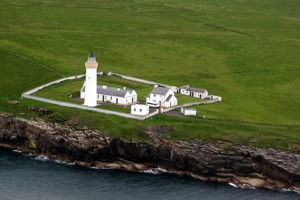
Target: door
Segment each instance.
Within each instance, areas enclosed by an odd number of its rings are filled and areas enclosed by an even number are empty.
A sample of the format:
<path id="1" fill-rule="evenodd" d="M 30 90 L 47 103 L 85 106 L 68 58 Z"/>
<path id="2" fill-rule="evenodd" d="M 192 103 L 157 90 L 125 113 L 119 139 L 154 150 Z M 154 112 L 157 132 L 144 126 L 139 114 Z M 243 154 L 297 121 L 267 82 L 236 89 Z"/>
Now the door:
<path id="1" fill-rule="evenodd" d="M 118 104 L 118 98 L 116 98 L 116 104 Z"/>

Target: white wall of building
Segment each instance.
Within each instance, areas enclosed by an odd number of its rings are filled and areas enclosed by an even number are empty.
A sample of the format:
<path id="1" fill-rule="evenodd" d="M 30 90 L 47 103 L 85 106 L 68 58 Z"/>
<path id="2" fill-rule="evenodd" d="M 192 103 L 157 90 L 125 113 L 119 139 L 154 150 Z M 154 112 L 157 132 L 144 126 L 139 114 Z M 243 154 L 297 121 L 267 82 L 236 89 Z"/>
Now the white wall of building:
<path id="1" fill-rule="evenodd" d="M 150 105 L 152 107 L 161 107 L 159 106 L 165 107 L 169 107 L 177 105 L 177 99 L 174 95 L 174 93 L 170 88 L 167 93 L 164 95 L 150 93 L 149 95 L 150 96 L 146 98 L 147 105 Z M 174 96 L 168 101 L 166 101 L 169 96 L 170 95 Z M 155 105 L 157 106 L 154 106 Z"/>
<path id="2" fill-rule="evenodd" d="M 161 104 L 163 98 L 162 95 L 156 94 L 154 94 L 150 93 L 149 97 L 146 97 L 146 101 L 150 106 L 150 104 L 157 105 L 158 108 Z"/>
<path id="3" fill-rule="evenodd" d="M 137 102 L 137 95 L 131 95 L 128 93 L 130 95 L 123 97 L 109 95 L 97 94 L 96 97 L 98 102 L 108 102 L 116 104 L 127 105 L 132 104 Z M 85 98 L 85 92 L 81 92 L 80 94 L 80 98 Z"/>
<path id="4" fill-rule="evenodd" d="M 181 94 L 190 96 L 190 91 L 189 91 L 185 89 L 179 89 L 179 93 Z"/>
<path id="5" fill-rule="evenodd" d="M 168 101 L 163 102 L 162 106 L 166 108 L 174 106 L 178 105 L 177 104 L 177 98 L 173 95 L 171 99 Z"/>
<path id="6" fill-rule="evenodd" d="M 177 92 L 178 88 L 175 86 L 171 86 L 171 90 L 174 92 Z"/>
<path id="7" fill-rule="evenodd" d="M 134 89 L 131 94 L 132 98 L 133 98 L 133 102 L 137 102 L 137 94 Z"/>
<path id="8" fill-rule="evenodd" d="M 125 97 L 123 97 L 107 95 L 98 94 L 97 96 L 97 100 L 100 102 L 110 102 L 112 103 L 126 105 L 131 104 L 136 102 L 137 98 L 136 96 L 133 96 L 129 94 L 129 91 L 127 96 L 127 93 Z"/>
<path id="9" fill-rule="evenodd" d="M 149 113 L 149 107 L 148 105 L 140 104 L 135 104 L 131 106 L 131 114 L 134 115 L 141 115 L 139 116 L 148 115 Z"/>
<path id="10" fill-rule="evenodd" d="M 184 89 L 179 89 L 179 93 L 184 95 L 191 96 L 196 98 L 200 98 L 203 99 L 207 97 L 208 96 L 208 92 L 206 91 L 202 93 L 198 92 L 194 92 Z"/>
<path id="11" fill-rule="evenodd" d="M 80 98 L 84 99 L 85 97 L 85 92 L 82 92 L 82 91 L 85 86 L 85 82 L 84 84 L 80 91 Z"/>
<path id="12" fill-rule="evenodd" d="M 92 68 L 86 67 L 86 70 L 85 91 L 84 105 L 89 106 L 96 106 L 97 104 L 97 68 Z"/>
<path id="13" fill-rule="evenodd" d="M 196 109 L 190 108 L 183 108 L 183 114 L 186 115 L 196 115 Z"/>
<path id="14" fill-rule="evenodd" d="M 209 95 L 211 96 L 207 96 L 212 100 L 215 100 L 216 99 L 220 101 L 222 101 L 222 97 L 214 95 Z"/>
<path id="15" fill-rule="evenodd" d="M 193 93 L 193 97 L 204 99 L 205 98 L 208 96 L 208 92 L 206 90 L 204 93 L 200 93 L 196 92 Z"/>

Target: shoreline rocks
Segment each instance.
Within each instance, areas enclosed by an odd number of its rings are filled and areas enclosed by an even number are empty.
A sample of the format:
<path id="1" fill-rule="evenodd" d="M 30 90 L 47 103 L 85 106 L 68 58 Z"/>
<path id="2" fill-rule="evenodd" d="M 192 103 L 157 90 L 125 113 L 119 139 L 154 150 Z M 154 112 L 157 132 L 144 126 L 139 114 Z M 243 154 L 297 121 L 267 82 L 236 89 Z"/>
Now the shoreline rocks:
<path id="1" fill-rule="evenodd" d="M 284 151 L 275 149 L 267 149 L 244 146 L 230 146 L 223 151 L 221 147 L 225 144 L 221 141 L 204 144 L 200 140 L 182 141 L 173 141 L 162 139 L 152 134 L 144 133 L 149 135 L 149 142 L 128 141 L 117 138 L 106 137 L 99 132 L 86 129 L 75 129 L 71 127 L 54 124 L 40 120 L 38 121 L 23 119 L 4 114 L 0 114 L 0 147 L 16 150 L 37 155 L 43 154 L 53 160 L 57 160 L 68 163 L 74 163 L 78 165 L 88 167 L 109 168 L 113 168 L 130 171 L 143 171 L 155 168 L 161 168 L 175 174 L 183 175 L 187 175 L 203 181 L 211 181 L 223 183 L 231 183 L 241 188 L 248 188 L 255 187 L 273 189 L 288 189 L 300 192 L 300 153 Z"/>

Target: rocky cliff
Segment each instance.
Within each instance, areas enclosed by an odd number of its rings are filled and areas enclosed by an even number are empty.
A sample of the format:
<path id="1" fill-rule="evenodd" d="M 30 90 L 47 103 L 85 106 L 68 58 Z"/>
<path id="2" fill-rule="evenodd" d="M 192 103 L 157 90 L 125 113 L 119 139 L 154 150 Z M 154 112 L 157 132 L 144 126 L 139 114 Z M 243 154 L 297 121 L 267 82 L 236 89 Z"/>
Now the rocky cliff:
<path id="1" fill-rule="evenodd" d="M 99 167 L 109 167 L 135 171 L 142 171 L 147 169 L 160 167 L 177 174 L 185 174 L 204 181 L 212 181 L 228 183 L 233 183 L 239 187 L 285 188 L 300 191 L 300 154 L 291 152 L 273 149 L 252 148 L 245 146 L 228 146 L 222 141 L 205 144 L 199 140 L 185 141 L 172 141 L 159 138 L 155 133 L 155 130 L 161 127 L 149 127 L 145 128 L 145 132 L 150 138 L 148 142 L 128 141 L 117 138 L 111 138 L 103 136 L 100 132 L 83 129 L 75 129 L 71 127 L 59 125 L 42 121 L 29 120 L 17 118 L 4 114 L 0 114 L 0 146 L 12 149 L 18 149 L 25 153 L 42 154 L 47 156 L 51 159 L 57 159 L 62 161 L 75 163 L 82 166 Z"/>

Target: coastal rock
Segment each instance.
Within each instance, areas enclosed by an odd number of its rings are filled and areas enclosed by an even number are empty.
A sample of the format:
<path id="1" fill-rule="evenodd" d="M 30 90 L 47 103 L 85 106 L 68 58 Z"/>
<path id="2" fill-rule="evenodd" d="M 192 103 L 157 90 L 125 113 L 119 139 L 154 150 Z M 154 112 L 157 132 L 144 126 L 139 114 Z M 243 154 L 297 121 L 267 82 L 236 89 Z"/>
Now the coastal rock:
<path id="1" fill-rule="evenodd" d="M 156 168 L 160 167 L 177 174 L 184 174 L 205 181 L 213 181 L 225 183 L 233 183 L 241 188 L 250 187 L 275 188 L 284 188 L 299 191 L 300 185 L 300 153 L 284 151 L 275 149 L 267 149 L 244 146 L 231 146 L 225 151 L 220 150 L 221 141 L 204 144 L 199 140 L 183 141 L 176 141 L 165 140 L 157 137 L 157 132 L 168 131 L 169 127 L 148 127 L 144 132 L 150 136 L 149 142 L 128 141 L 118 138 L 113 138 L 105 137 L 99 132 L 92 131 L 86 128 L 80 129 L 75 129 L 69 126 L 55 124 L 50 122 L 29 120 L 18 118 L 4 114 L 0 114 L 0 146 L 7 148 L 20 150 L 26 153 L 42 154 L 47 156 L 51 159 L 74 163 L 82 166 L 103 168 L 116 168 L 131 171 L 143 171 L 150 168 Z"/>

